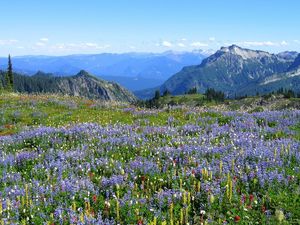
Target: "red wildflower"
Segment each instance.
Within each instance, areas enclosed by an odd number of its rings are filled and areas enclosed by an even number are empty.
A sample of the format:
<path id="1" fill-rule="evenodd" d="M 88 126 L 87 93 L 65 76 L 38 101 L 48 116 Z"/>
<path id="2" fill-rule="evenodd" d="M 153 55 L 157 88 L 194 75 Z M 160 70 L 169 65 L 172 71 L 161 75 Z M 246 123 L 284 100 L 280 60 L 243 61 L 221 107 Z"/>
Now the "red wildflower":
<path id="1" fill-rule="evenodd" d="M 263 205 L 262 204 L 261 210 L 264 214 L 266 211 L 266 207 Z"/>
<path id="2" fill-rule="evenodd" d="M 141 220 L 138 220 L 138 225 L 142 225 L 143 224 L 143 220 L 139 219 Z"/>
<path id="3" fill-rule="evenodd" d="M 240 215 L 239 217 L 238 215 L 234 217 L 234 221 L 237 222 L 239 222 L 241 218 L 240 219 Z"/>
<path id="4" fill-rule="evenodd" d="M 93 195 L 93 200 L 96 204 L 97 200 L 97 196 L 95 195 Z"/>
<path id="5" fill-rule="evenodd" d="M 252 202 L 254 199 L 254 195 L 250 194 L 249 197 L 250 202 Z"/>

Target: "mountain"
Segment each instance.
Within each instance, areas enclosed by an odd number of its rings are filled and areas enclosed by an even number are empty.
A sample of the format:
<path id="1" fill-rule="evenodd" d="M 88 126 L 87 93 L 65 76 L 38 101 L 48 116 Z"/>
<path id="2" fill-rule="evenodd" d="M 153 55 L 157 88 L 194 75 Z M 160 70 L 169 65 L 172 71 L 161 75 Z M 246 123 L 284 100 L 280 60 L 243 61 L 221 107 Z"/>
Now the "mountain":
<path id="1" fill-rule="evenodd" d="M 266 77 L 266 78 L 259 82 L 259 83 L 256 87 L 252 87 L 252 89 L 256 88 L 258 92 L 269 92 L 278 89 L 282 87 L 288 89 L 294 90 L 296 93 L 300 93 L 300 53 L 298 56 L 285 72 L 281 73 L 276 73 L 271 76 Z M 251 89 L 251 86 L 250 86 L 246 89 Z M 243 90 L 242 91 L 250 92 L 251 91 Z"/>
<path id="2" fill-rule="evenodd" d="M 136 97 L 130 92 L 116 83 L 112 82 L 105 81 L 91 75 L 87 71 L 81 70 L 78 74 L 68 77 L 57 77 L 52 74 L 47 74 L 39 71 L 38 73 L 32 76 L 27 76 L 18 74 L 14 74 L 14 82 L 15 90 L 19 92 L 34 93 L 54 93 L 73 96 L 79 96 L 88 98 L 93 99 L 98 99 L 106 101 L 132 102 L 136 101 Z M 0 72 L 2 80 L 4 79 L 4 72 Z"/>
<path id="3" fill-rule="evenodd" d="M 300 68 L 300 54 L 298 54 L 298 55 L 295 59 L 291 66 L 289 68 L 290 71 Z"/>
<path id="4" fill-rule="evenodd" d="M 129 83 L 132 78 L 138 79 L 145 78 L 158 81 L 161 84 L 173 74 L 181 70 L 185 66 L 200 64 L 203 58 L 207 57 L 207 53 L 203 51 L 181 52 L 168 51 L 161 53 L 132 53 L 114 54 L 108 53 L 88 55 L 51 56 L 23 56 L 13 57 L 12 59 L 14 71 L 29 75 L 33 75 L 40 70 L 60 76 L 65 76 L 73 74 L 82 69 L 89 71 L 97 76 L 112 77 L 109 79 L 114 80 L 114 77 L 127 77 L 126 84 Z M 0 69 L 6 69 L 7 65 L 7 58 L 0 58 Z M 133 88 L 138 90 L 139 86 L 138 85 Z M 144 86 L 149 87 L 146 82 Z"/>
<path id="5" fill-rule="evenodd" d="M 165 80 L 149 78 L 139 77 L 131 77 L 113 76 L 97 76 L 100 78 L 109 81 L 115 82 L 128 89 L 128 90 L 135 91 L 146 89 L 150 87 L 155 87 L 159 86 L 163 84 Z"/>
<path id="6" fill-rule="evenodd" d="M 283 51 L 285 52 L 278 53 L 277 56 L 283 59 L 291 61 L 294 61 L 297 57 L 299 53 L 295 51 Z"/>
<path id="7" fill-rule="evenodd" d="M 259 91 L 266 92 L 266 90 L 271 90 L 276 86 L 280 84 L 271 82 L 266 83 L 266 80 L 275 75 L 279 76 L 286 81 L 283 84 L 285 88 L 292 87 L 288 81 L 291 77 L 296 77 L 296 84 L 298 78 L 295 71 L 291 68 L 298 59 L 298 56 L 294 61 L 289 57 L 284 57 L 262 51 L 253 50 L 242 48 L 236 45 L 233 45 L 228 47 L 223 47 L 214 54 L 203 60 L 201 64 L 199 65 L 184 67 L 182 70 L 171 77 L 162 85 L 158 88 L 162 91 L 168 90 L 173 94 L 182 94 L 186 92 L 190 89 L 196 87 L 200 92 L 204 92 L 208 88 L 212 88 L 223 91 L 227 96 L 243 95 Z M 145 93 L 149 93 L 150 90 L 136 92 L 139 95 L 145 97 Z M 279 82 L 278 78 L 275 82 Z"/>

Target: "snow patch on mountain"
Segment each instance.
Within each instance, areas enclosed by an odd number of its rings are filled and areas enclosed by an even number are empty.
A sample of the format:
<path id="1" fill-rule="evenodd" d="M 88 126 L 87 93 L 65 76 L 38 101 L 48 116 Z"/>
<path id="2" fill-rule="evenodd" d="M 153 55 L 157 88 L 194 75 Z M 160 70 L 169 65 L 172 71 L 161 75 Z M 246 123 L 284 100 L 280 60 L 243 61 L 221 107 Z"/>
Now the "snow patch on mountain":
<path id="1" fill-rule="evenodd" d="M 251 59 L 255 59 L 265 57 L 270 57 L 271 55 L 271 54 L 267 52 L 247 49 L 242 48 L 236 45 L 231 45 L 233 46 L 226 47 L 222 47 L 220 50 L 221 52 L 233 54 L 241 56 L 244 60 Z"/>
<path id="2" fill-rule="evenodd" d="M 270 77 L 266 79 L 265 80 L 264 82 L 260 83 L 260 85 L 264 85 L 274 82 L 289 78 L 296 77 L 296 76 L 300 76 L 300 69 L 293 71 L 288 73 L 284 75 L 277 74 Z"/>

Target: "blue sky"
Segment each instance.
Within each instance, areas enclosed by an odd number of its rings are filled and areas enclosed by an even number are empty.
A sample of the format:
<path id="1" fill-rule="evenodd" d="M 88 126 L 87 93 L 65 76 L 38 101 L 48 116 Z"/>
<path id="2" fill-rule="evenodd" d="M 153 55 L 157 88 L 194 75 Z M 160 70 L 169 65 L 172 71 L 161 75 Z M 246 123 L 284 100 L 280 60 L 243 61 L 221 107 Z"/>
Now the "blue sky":
<path id="1" fill-rule="evenodd" d="M 51 0 L 47 1 L 35 0 L 6 0 L 0 2 L 0 56 L 6 56 L 9 52 L 13 55 L 35 55 L 39 54 L 52 55 L 59 55 L 110 52 L 160 52 L 169 50 L 182 51 L 190 51 L 194 49 L 215 50 L 234 43 L 247 48 L 267 50 L 273 52 L 278 52 L 286 50 L 295 50 L 300 52 L 300 0 L 294 0 L 194 0 L 62 0 Z"/>

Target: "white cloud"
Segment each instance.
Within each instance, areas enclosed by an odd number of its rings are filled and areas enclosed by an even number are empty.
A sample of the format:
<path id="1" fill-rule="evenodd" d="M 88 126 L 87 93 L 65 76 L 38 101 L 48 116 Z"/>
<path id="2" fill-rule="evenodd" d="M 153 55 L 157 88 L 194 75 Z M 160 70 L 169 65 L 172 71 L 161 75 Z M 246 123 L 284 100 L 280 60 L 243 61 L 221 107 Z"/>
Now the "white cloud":
<path id="1" fill-rule="evenodd" d="M 82 48 L 86 48 L 97 49 L 105 49 L 110 47 L 110 45 L 100 45 L 97 43 L 84 43 L 86 44 L 82 44 L 78 45 Z"/>
<path id="2" fill-rule="evenodd" d="M 241 44 L 244 44 L 246 46 L 276 46 L 277 44 L 273 42 L 269 41 L 260 42 L 256 41 L 246 41 Z"/>
<path id="3" fill-rule="evenodd" d="M 178 43 L 177 45 L 180 47 L 185 47 L 185 44 L 183 43 Z"/>
<path id="4" fill-rule="evenodd" d="M 181 38 L 181 42 L 182 40 L 183 42 L 188 40 L 186 39 L 188 38 Z"/>
<path id="5" fill-rule="evenodd" d="M 38 42 L 34 44 L 37 45 L 35 46 L 41 47 L 45 46 L 45 43 L 41 42 Z"/>
<path id="6" fill-rule="evenodd" d="M 97 48 L 98 46 L 98 44 L 94 43 L 86 43 L 84 44 L 88 47 Z"/>
<path id="7" fill-rule="evenodd" d="M 51 46 L 51 50 L 70 51 L 76 51 L 93 50 L 106 49 L 110 47 L 110 45 L 100 45 L 97 43 L 85 42 L 87 43 L 64 43 L 58 44 Z"/>
<path id="8" fill-rule="evenodd" d="M 64 44 L 58 44 L 52 47 L 55 49 L 62 49 L 60 50 L 66 49 L 67 46 Z"/>
<path id="9" fill-rule="evenodd" d="M 48 41 L 49 41 L 49 39 L 44 37 L 45 38 L 40 38 L 38 42 L 37 42 L 34 44 L 38 47 L 42 47 L 46 46 Z"/>
<path id="10" fill-rule="evenodd" d="M 215 37 L 211 37 L 210 36 L 209 41 L 215 41 L 216 40 Z"/>
<path id="11" fill-rule="evenodd" d="M 171 42 L 167 41 L 163 41 L 161 45 L 165 47 L 172 47 L 173 46 Z"/>
<path id="12" fill-rule="evenodd" d="M 0 40 L 0 45 L 12 45 L 19 42 L 18 40 L 12 39 L 10 40 Z"/>
<path id="13" fill-rule="evenodd" d="M 207 47 L 208 45 L 208 44 L 200 42 L 194 42 L 190 44 L 190 46 L 195 47 Z"/>
<path id="14" fill-rule="evenodd" d="M 265 46 L 269 47 L 267 46 L 287 46 L 288 44 L 288 42 L 284 41 L 279 42 L 265 41 L 246 41 L 237 43 L 238 44 L 249 47 L 261 46 L 265 47 Z"/>
<path id="15" fill-rule="evenodd" d="M 300 40 L 295 40 L 293 41 L 297 44 L 300 44 Z"/>
<path id="16" fill-rule="evenodd" d="M 42 38 L 38 41 L 43 42 L 48 42 L 50 40 L 47 38 Z"/>

